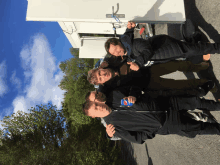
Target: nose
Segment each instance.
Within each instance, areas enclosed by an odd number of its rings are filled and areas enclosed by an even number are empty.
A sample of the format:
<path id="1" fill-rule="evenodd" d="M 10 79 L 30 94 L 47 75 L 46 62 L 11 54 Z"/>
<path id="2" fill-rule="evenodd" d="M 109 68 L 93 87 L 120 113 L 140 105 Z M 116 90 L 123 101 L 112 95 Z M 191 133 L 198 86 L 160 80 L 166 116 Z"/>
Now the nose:
<path id="1" fill-rule="evenodd" d="M 100 74 L 101 76 L 105 75 L 105 72 L 103 70 Z"/>
<path id="2" fill-rule="evenodd" d="M 105 106 L 102 106 L 102 112 L 105 108 Z"/>

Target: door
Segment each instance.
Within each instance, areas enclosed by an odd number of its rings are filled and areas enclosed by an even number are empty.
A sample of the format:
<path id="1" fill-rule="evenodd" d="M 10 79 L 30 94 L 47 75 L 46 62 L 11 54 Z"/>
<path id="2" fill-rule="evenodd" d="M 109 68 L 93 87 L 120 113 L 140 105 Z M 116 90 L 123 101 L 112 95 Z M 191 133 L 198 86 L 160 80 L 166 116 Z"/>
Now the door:
<path id="1" fill-rule="evenodd" d="M 82 44 L 79 50 L 79 58 L 93 58 L 97 59 L 104 58 L 105 54 L 106 56 L 106 51 L 104 47 L 104 45 L 108 38 L 96 37 L 98 38 L 94 38 L 88 39 L 90 38 L 84 39 L 82 39 Z"/>
<path id="2" fill-rule="evenodd" d="M 28 0 L 27 20 L 40 21 L 59 21 L 84 22 L 117 22 L 117 20 L 121 22 L 126 22 L 130 20 L 133 20 L 137 22 L 174 22 L 176 23 L 185 21 L 185 17 L 184 4 L 183 0 L 136 0 L 132 1 L 122 0 Z M 111 17 L 114 12 L 115 19 Z"/>

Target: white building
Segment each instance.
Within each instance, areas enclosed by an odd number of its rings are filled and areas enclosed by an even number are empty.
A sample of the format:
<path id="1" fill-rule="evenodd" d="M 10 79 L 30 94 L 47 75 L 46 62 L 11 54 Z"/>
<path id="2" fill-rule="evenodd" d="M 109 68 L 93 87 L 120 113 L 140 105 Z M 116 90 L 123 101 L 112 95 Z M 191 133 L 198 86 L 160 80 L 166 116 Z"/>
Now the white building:
<path id="1" fill-rule="evenodd" d="M 120 35 L 124 33 L 126 28 L 127 22 L 131 20 L 135 21 L 137 23 L 185 23 L 185 13 L 183 0 L 137 0 L 133 1 L 119 0 L 53 0 L 28 0 L 28 4 L 26 20 L 29 21 L 54 21 L 58 22 L 71 44 L 75 48 L 80 48 L 79 54 L 80 58 L 101 58 L 107 53 L 104 49 L 104 44 L 107 38 L 113 37 L 114 35 L 113 24 L 116 29 L 116 33 Z M 109 37 L 91 37 L 86 34 L 109 34 Z"/>

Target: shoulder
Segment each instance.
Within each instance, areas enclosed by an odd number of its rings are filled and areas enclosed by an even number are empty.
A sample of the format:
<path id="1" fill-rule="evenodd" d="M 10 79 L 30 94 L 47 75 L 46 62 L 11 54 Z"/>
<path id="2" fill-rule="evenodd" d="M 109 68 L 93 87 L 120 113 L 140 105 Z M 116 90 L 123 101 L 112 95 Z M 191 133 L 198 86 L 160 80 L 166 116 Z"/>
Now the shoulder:
<path id="1" fill-rule="evenodd" d="M 133 44 L 134 46 L 142 44 L 140 45 L 147 45 L 145 44 L 149 43 L 149 41 L 141 38 L 137 38 L 133 40 Z"/>

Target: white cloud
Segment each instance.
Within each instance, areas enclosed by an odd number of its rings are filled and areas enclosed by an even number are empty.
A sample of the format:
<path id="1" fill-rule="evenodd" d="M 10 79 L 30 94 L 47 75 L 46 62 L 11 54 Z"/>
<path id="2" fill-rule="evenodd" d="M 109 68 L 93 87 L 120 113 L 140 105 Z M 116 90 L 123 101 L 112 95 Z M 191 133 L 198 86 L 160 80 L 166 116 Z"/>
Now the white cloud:
<path id="1" fill-rule="evenodd" d="M 14 113 L 15 113 L 20 110 L 23 111 L 27 112 L 27 107 L 26 98 L 25 100 L 24 96 L 19 96 L 14 99 L 12 104 L 14 108 Z"/>
<path id="2" fill-rule="evenodd" d="M 7 68 L 6 64 L 6 61 L 2 61 L 4 62 L 0 63 L 0 97 L 4 97 L 2 96 L 5 95 L 8 91 L 8 87 L 6 81 L 7 73 L 6 66 Z"/>
<path id="3" fill-rule="evenodd" d="M 41 34 L 37 34 L 32 39 L 32 43 L 24 46 L 20 54 L 21 62 L 25 77 L 27 83 L 22 96 L 20 95 L 15 98 L 13 102 L 14 112 L 17 112 L 17 110 L 21 110 L 27 112 L 31 107 L 35 107 L 36 105 L 45 104 L 51 101 L 54 106 L 55 104 L 59 110 L 61 107 L 61 101 L 63 101 L 63 95 L 65 91 L 61 90 L 58 86 L 64 74 L 62 72 L 59 68 L 59 65 L 56 65 L 55 61 L 56 59 L 51 50 L 48 42 L 45 36 Z"/>
<path id="4" fill-rule="evenodd" d="M 11 83 L 16 86 L 17 89 L 19 90 L 21 87 L 21 80 L 17 77 L 16 76 L 16 71 L 14 70 L 10 79 Z"/>

